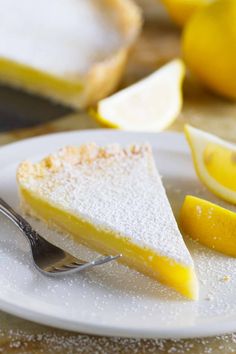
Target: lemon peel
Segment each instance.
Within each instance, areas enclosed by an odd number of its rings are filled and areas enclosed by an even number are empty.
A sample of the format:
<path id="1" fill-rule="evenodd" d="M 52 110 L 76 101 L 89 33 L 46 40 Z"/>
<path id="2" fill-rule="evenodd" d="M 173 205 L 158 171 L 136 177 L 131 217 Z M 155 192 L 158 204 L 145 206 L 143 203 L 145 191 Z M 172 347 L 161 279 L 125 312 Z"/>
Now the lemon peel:
<path id="1" fill-rule="evenodd" d="M 236 213 L 221 207 L 208 201 L 188 195 L 185 199 L 180 214 L 180 226 L 184 233 L 206 246 L 214 250 L 218 251 L 227 255 L 236 257 Z"/>

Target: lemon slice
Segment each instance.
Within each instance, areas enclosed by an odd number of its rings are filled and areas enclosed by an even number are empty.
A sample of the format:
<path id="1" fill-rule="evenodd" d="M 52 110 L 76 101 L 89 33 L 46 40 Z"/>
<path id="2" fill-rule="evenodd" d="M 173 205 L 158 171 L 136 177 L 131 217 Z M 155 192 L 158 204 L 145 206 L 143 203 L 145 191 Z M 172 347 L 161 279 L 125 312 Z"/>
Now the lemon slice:
<path id="1" fill-rule="evenodd" d="M 181 86 L 185 71 L 184 63 L 180 60 L 176 59 L 161 68 L 146 78 L 131 86 L 109 97 L 102 100 L 98 103 L 97 117 L 101 122 L 110 126 L 126 130 L 147 131 L 160 131 L 168 127 L 176 118 L 180 112 L 182 107 L 182 97 Z"/>
<path id="2" fill-rule="evenodd" d="M 192 238 L 196 240 L 210 248 L 228 255 L 236 257 L 236 213 L 233 212 L 205 200 L 191 196 L 186 196 L 180 214 L 180 224 L 183 231 Z"/>
<path id="3" fill-rule="evenodd" d="M 187 125 L 185 128 L 185 133 L 191 148 L 195 168 L 198 175 L 202 182 L 215 194 L 225 200 L 232 203 L 236 203 L 236 145 L 227 142 L 213 135 Z"/>

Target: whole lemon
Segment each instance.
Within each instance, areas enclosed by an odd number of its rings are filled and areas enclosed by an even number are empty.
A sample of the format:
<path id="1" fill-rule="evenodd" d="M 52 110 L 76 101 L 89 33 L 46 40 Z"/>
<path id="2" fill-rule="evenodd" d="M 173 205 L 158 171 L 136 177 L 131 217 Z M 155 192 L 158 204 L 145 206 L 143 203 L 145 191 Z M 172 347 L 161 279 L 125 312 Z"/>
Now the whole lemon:
<path id="1" fill-rule="evenodd" d="M 193 15 L 187 24 L 184 30 L 182 40 L 183 55 L 186 62 L 192 72 L 196 74 L 203 83 L 217 93 L 221 94 L 229 98 L 236 99 L 236 0 L 217 0 L 203 8 Z"/>
<path id="2" fill-rule="evenodd" d="M 176 24 L 182 27 L 192 15 L 197 10 L 202 7 L 206 5 L 213 0 L 162 0 L 162 2 L 165 6 L 170 16 Z"/>

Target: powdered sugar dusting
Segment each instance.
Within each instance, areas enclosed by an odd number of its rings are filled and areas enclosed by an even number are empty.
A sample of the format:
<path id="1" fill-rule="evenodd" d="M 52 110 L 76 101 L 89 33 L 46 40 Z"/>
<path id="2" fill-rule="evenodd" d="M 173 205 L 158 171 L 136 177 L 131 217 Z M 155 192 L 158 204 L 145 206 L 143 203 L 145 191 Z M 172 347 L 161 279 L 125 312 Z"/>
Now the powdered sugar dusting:
<path id="1" fill-rule="evenodd" d="M 99 149 L 96 145 L 92 144 L 79 147 L 68 147 L 47 158 L 40 163 L 33 166 L 29 164 L 20 168 L 18 174 L 20 182 L 26 188 L 45 198 L 51 203 L 60 207 L 87 221 L 91 221 L 99 228 L 112 231 L 117 235 L 121 236 L 142 247 L 146 247 L 161 255 L 166 256 L 186 265 L 193 265 L 191 257 L 184 243 L 175 221 L 160 178 L 156 169 L 149 146 L 134 146 L 124 149 L 114 145 Z"/>
<path id="2" fill-rule="evenodd" d="M 111 328 L 115 325 L 128 328 L 145 330 L 147 326 L 157 334 L 165 327 L 167 336 L 172 327 L 179 329 L 181 325 L 195 335 L 209 333 L 209 329 L 217 325 L 219 333 L 235 319 L 236 309 L 235 287 L 236 281 L 236 259 L 225 256 L 201 246 L 196 242 L 189 241 L 188 245 L 196 266 L 200 285 L 200 298 L 198 302 L 187 301 L 170 289 L 132 270 L 117 264 L 110 264 L 83 274 L 78 274 L 60 279 L 52 279 L 44 277 L 33 268 L 28 244 L 15 228 L 4 217 L 0 216 L 1 229 L 0 248 L 0 276 L 1 298 L 13 301 L 26 311 L 30 308 L 35 312 L 40 311 L 45 317 L 44 310 L 49 314 L 59 316 L 64 320 L 89 322 L 93 325 L 107 324 Z M 0 350 L 6 354 L 12 349 L 20 353 L 31 353 L 35 351 L 46 353 L 99 353 L 103 354 L 122 353 L 136 354 L 149 353 L 160 353 L 199 354 L 212 353 L 223 354 L 234 353 L 236 349 L 236 335 L 232 334 L 212 338 L 177 340 L 158 339 L 154 340 L 98 337 L 72 333 L 43 327 L 7 316 L 6 321 L 1 313 Z M 159 168 L 173 209 L 176 217 L 186 194 L 194 194 L 229 208 L 228 204 L 221 202 L 203 188 L 195 176 L 190 156 L 184 153 L 174 153 L 172 148 L 165 149 L 155 148 L 156 137 L 153 141 L 154 153 Z M 30 221 L 42 235 L 79 257 L 86 259 L 96 256 L 92 251 L 72 243 L 66 235 L 62 236 L 50 230 L 42 223 L 30 219 Z M 1 167 L 0 188 L 1 196 L 15 208 L 18 204 L 15 176 L 16 164 Z M 29 151 L 24 151 L 26 157 Z M 125 335 L 131 335 L 129 331 Z"/>

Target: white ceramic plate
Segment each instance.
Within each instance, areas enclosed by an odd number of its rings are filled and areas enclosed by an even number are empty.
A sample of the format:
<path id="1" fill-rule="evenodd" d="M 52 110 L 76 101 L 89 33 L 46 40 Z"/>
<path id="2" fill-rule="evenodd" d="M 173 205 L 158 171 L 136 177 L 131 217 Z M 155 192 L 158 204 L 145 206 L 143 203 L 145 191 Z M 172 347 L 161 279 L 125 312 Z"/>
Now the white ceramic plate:
<path id="1" fill-rule="evenodd" d="M 196 302 L 188 301 L 173 291 L 136 272 L 118 264 L 109 264 L 82 274 L 76 274 L 59 279 L 45 277 L 32 267 L 28 244 L 24 238 L 4 216 L 0 215 L 0 309 L 33 321 L 70 330 L 105 335 L 154 338 L 161 337 L 190 337 L 220 334 L 236 330 L 236 260 L 219 254 L 187 240 L 188 245 L 196 264 L 200 285 L 200 300 Z M 6 146 L 0 149 L 0 196 L 14 207 L 18 208 L 17 186 L 15 180 L 16 167 L 20 161 L 26 158 L 36 160 L 64 145 L 95 141 L 101 144 L 116 142 L 123 144 L 151 142 L 157 165 L 162 176 L 174 211 L 177 213 L 186 194 L 200 195 L 213 200 L 212 195 L 208 194 L 198 181 L 194 172 L 188 146 L 185 141 L 183 135 L 175 133 L 147 134 L 101 130 L 55 134 L 27 140 Z M 63 239 L 40 223 L 30 220 L 41 233 L 69 251 L 86 258 L 94 257 L 93 253 L 83 247 L 74 245 L 65 235 Z M 224 276 L 230 276 L 230 281 L 224 281 Z"/>

